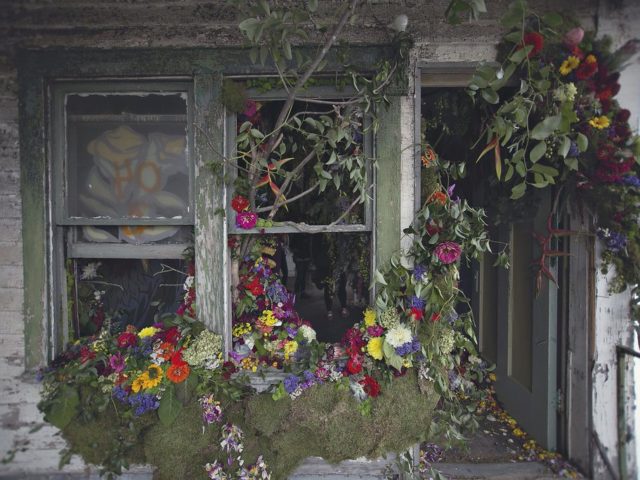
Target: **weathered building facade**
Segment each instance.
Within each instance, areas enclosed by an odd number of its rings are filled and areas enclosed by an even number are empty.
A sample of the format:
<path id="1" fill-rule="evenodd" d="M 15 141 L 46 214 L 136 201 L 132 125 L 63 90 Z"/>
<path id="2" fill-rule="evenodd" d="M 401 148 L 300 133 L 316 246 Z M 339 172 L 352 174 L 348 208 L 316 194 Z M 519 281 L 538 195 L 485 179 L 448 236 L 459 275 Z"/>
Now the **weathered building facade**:
<path id="1" fill-rule="evenodd" d="M 0 230 L 0 452 L 6 452 L 12 461 L 0 467 L 0 476 L 46 475 L 56 471 L 62 442 L 49 424 L 32 434 L 31 429 L 43 421 L 36 407 L 40 394 L 35 372 L 56 350 L 54 334 L 61 326 L 53 324 L 54 278 L 51 268 L 50 174 L 51 84 L 66 80 L 84 81 L 170 79 L 195 85 L 195 103 L 201 107 L 200 121 L 211 126 L 222 146 L 225 128 L 215 122 L 221 108 L 214 89 L 225 75 L 241 76 L 272 72 L 251 67 L 243 51 L 234 8 L 224 1 L 181 0 L 104 1 L 99 3 L 82 0 L 6 2 L 0 2 Z M 548 379 L 544 395 L 544 419 L 530 418 L 547 426 L 548 439 L 541 441 L 562 451 L 594 478 L 612 478 L 607 462 L 617 471 L 620 467 L 617 346 L 635 346 L 628 310 L 628 295 L 608 295 L 606 278 L 598 273 L 598 245 L 593 237 L 577 236 L 571 240 L 566 316 L 539 341 L 532 332 L 532 345 L 545 344 L 547 360 L 539 375 Z M 458 87 L 477 62 L 493 60 L 501 32 L 498 20 L 508 1 L 488 2 L 489 12 L 479 20 L 456 27 L 445 23 L 444 12 L 448 2 L 441 0 L 371 0 L 359 25 L 346 31 L 346 40 L 362 48 L 361 62 L 372 62 L 379 53 L 374 46 L 388 41 L 387 25 L 398 14 L 407 14 L 414 41 L 408 94 L 393 98 L 376 143 L 380 166 L 377 198 L 390 208 L 379 209 L 375 220 L 378 258 L 383 259 L 404 244 L 403 230 L 412 222 L 417 197 L 415 144 L 419 141 L 419 100 L 421 86 L 443 85 Z M 195 164 L 196 242 L 198 272 L 217 272 L 226 266 L 217 247 L 225 232 L 212 213 L 217 208 L 203 169 Z M 638 33 L 640 25 L 640 6 L 628 1 L 617 7 L 606 2 L 579 2 L 561 6 L 621 45 Z M 624 73 L 619 101 L 631 110 L 636 128 L 640 125 L 640 66 L 635 62 Z M 224 319 L 224 305 L 213 302 L 198 305 L 204 317 Z M 199 281 L 207 293 L 215 293 L 220 286 L 214 278 Z M 75 458 L 64 472 L 85 472 L 85 466 Z M 576 213 L 573 228 L 588 228 L 589 219 Z M 321 12 L 328 16 L 337 1 L 321 2 Z M 542 10 L 560 7 L 555 2 L 535 2 Z M 210 321 L 212 327 L 223 328 L 224 320 Z M 557 345 L 559 328 L 564 328 L 563 341 Z M 518 418 L 526 427 L 527 419 Z"/>

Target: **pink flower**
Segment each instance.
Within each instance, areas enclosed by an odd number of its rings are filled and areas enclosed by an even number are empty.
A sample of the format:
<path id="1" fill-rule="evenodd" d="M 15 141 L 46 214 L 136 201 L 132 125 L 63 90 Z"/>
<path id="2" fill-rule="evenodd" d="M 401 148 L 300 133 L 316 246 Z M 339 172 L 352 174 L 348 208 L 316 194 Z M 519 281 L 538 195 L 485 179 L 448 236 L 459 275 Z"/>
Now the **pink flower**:
<path id="1" fill-rule="evenodd" d="M 384 333 L 384 329 L 382 326 L 378 325 L 374 325 L 367 328 L 367 332 L 370 337 L 379 337 L 383 335 Z"/>
<path id="2" fill-rule="evenodd" d="M 580 27 L 575 27 L 566 33 L 563 38 L 563 43 L 567 48 L 572 49 L 578 46 L 582 42 L 584 35 L 584 30 Z"/>
<path id="3" fill-rule="evenodd" d="M 236 226 L 243 229 L 249 229 L 254 228 L 257 222 L 258 218 L 256 214 L 252 212 L 242 212 L 237 214 L 236 219 Z"/>
<path id="4" fill-rule="evenodd" d="M 434 252 L 440 261 L 445 264 L 450 264 L 456 262 L 460 258 L 461 252 L 461 247 L 457 243 L 453 242 L 443 242 L 436 247 Z"/>
<path id="5" fill-rule="evenodd" d="M 125 360 L 123 356 L 122 356 L 120 352 L 117 352 L 117 353 L 111 356 L 109 360 L 109 364 L 112 370 L 116 373 L 120 373 L 124 370 L 125 366 Z"/>

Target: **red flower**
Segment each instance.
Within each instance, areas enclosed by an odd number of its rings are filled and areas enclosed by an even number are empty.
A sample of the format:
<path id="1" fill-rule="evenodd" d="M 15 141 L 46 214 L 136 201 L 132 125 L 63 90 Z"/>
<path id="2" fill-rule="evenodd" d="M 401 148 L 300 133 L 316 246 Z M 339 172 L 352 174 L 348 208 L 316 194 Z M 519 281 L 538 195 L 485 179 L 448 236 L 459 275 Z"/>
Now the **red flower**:
<path id="1" fill-rule="evenodd" d="M 187 364 L 183 362 L 182 364 L 172 364 L 167 370 L 166 375 L 169 380 L 174 383 L 180 383 L 184 381 L 189 376 L 190 372 L 190 368 Z"/>
<path id="2" fill-rule="evenodd" d="M 588 55 L 585 59 L 576 70 L 576 78 L 579 80 L 585 80 L 593 76 L 598 70 L 598 64 L 596 58 L 592 55 Z"/>
<path id="3" fill-rule="evenodd" d="M 544 37 L 540 33 L 536 32 L 527 32 L 523 37 L 523 42 L 520 44 L 518 50 L 530 45 L 534 47 L 532 49 L 528 55 L 528 59 L 538 54 L 542 50 L 544 43 Z"/>
<path id="4" fill-rule="evenodd" d="M 237 195 L 232 199 L 231 204 L 232 208 L 237 212 L 239 213 L 246 210 L 249 206 L 249 200 L 243 196 L 241 195 Z"/>
<path id="5" fill-rule="evenodd" d="M 95 358 L 96 356 L 95 352 L 91 351 L 87 346 L 82 346 L 80 352 L 80 357 L 81 363 L 85 363 L 90 360 Z"/>
<path id="6" fill-rule="evenodd" d="M 346 346 L 347 350 L 350 355 L 358 355 L 366 343 L 359 329 L 354 326 L 346 331 L 342 340 L 342 344 Z"/>
<path id="7" fill-rule="evenodd" d="M 363 380 L 359 382 L 364 388 L 364 390 L 369 396 L 373 398 L 377 397 L 380 393 L 380 385 L 375 379 L 368 375 L 365 375 Z"/>
<path id="8" fill-rule="evenodd" d="M 437 234 L 441 231 L 441 229 L 438 225 L 431 223 L 430 223 L 426 225 L 426 231 L 429 236 L 433 236 Z"/>
<path id="9" fill-rule="evenodd" d="M 260 282 L 258 278 L 254 276 L 252 281 L 248 284 L 245 285 L 245 288 L 251 292 L 254 296 L 262 295 L 264 293 L 264 289 Z"/>
<path id="10" fill-rule="evenodd" d="M 351 356 L 347 362 L 346 367 L 347 370 L 349 374 L 354 375 L 360 373 L 362 370 L 362 362 L 360 357 L 358 356 Z"/>
<path id="11" fill-rule="evenodd" d="M 182 349 L 180 349 L 176 351 L 171 355 L 171 364 L 177 366 L 186 365 L 186 363 L 182 358 Z"/>
<path id="12" fill-rule="evenodd" d="M 161 333 L 158 336 L 164 341 L 174 345 L 177 343 L 180 338 L 180 333 L 177 327 L 174 326 Z"/>
<path id="13" fill-rule="evenodd" d="M 410 314 L 413 319 L 413 320 L 418 321 L 422 320 L 424 316 L 424 314 L 423 310 L 415 307 L 411 307 L 411 312 Z"/>
<path id="14" fill-rule="evenodd" d="M 228 380 L 231 378 L 231 377 L 237 370 L 233 362 L 229 361 L 225 361 L 222 366 L 222 373 L 223 379 Z"/>
<path id="15" fill-rule="evenodd" d="M 117 343 L 120 348 L 125 348 L 134 347 L 137 343 L 137 336 L 135 333 L 127 332 L 123 332 L 118 336 Z"/>
<path id="16" fill-rule="evenodd" d="M 626 122 L 629 120 L 630 116 L 630 111 L 627 109 L 622 109 L 616 114 L 615 121 L 618 122 Z"/>
<path id="17" fill-rule="evenodd" d="M 439 321 L 441 316 L 439 312 L 436 312 L 431 315 L 431 322 L 435 322 Z"/>

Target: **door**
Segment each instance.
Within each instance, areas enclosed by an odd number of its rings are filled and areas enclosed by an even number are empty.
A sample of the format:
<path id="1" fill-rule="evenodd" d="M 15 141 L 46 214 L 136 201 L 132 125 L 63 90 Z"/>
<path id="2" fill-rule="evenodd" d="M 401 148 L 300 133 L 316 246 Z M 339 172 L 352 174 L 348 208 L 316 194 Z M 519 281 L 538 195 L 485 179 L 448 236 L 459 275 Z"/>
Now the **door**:
<path id="1" fill-rule="evenodd" d="M 505 408 L 534 439 L 547 449 L 556 449 L 556 399 L 557 313 L 558 291 L 554 283 L 543 274 L 540 290 L 536 296 L 536 269 L 531 262 L 540 257 L 541 249 L 533 233 L 548 235 L 546 218 L 549 210 L 548 195 L 540 204 L 537 216 L 497 228 L 495 233 L 501 241 L 510 243 L 510 269 L 492 267 L 494 259 L 489 255 L 480 262 L 476 287 L 478 291 L 479 340 L 481 351 L 487 360 L 496 363 L 496 395 Z M 552 274 L 556 275 L 557 266 L 549 267 Z"/>

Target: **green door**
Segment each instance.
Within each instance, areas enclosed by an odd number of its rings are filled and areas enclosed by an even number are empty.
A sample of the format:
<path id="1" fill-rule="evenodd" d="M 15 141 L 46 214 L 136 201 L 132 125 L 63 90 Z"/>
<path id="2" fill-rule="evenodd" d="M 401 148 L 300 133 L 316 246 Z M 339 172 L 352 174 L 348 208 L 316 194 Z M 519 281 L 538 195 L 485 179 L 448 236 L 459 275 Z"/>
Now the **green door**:
<path id="1" fill-rule="evenodd" d="M 536 295 L 536 270 L 531 263 L 540 256 L 540 247 L 532 232 L 547 235 L 546 218 L 549 206 L 548 198 L 540 204 L 538 216 L 498 228 L 495 232 L 499 239 L 510 244 L 510 270 L 492 267 L 494 259 L 488 256 L 481 262 L 476 278 L 476 305 L 479 318 L 479 340 L 481 351 L 487 360 L 496 364 L 496 391 L 498 399 L 508 411 L 530 435 L 547 449 L 556 449 L 556 346 L 558 290 L 552 281 L 543 275 L 540 292 Z M 550 267 L 555 276 L 555 267 Z"/>

